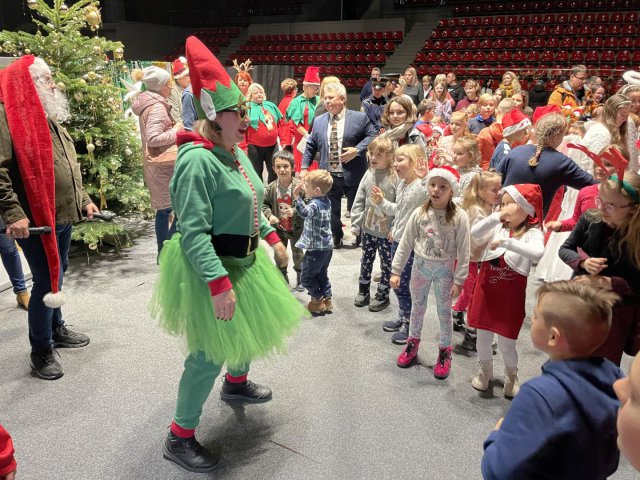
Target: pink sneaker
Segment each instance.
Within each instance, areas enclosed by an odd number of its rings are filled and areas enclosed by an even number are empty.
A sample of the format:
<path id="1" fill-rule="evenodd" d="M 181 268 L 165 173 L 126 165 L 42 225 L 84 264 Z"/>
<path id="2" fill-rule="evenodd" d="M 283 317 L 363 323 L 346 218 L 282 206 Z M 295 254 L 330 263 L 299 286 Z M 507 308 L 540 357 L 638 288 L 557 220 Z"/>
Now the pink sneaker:
<path id="1" fill-rule="evenodd" d="M 411 366 L 416 361 L 419 347 L 420 339 L 413 337 L 409 337 L 405 348 L 403 352 L 398 356 L 397 363 L 398 367 L 403 368 L 407 368 Z"/>
<path id="2" fill-rule="evenodd" d="M 439 347 L 439 353 L 437 361 L 434 367 L 434 377 L 437 379 L 445 379 L 449 376 L 451 368 L 452 358 L 451 351 L 452 353 L 452 347 L 451 346 L 447 347 Z"/>

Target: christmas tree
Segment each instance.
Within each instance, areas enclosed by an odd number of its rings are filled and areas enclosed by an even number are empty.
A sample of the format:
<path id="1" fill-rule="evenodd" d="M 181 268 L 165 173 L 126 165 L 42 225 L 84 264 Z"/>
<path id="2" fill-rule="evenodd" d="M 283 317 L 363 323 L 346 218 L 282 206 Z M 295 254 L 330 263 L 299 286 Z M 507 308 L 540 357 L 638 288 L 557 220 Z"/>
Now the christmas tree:
<path id="1" fill-rule="evenodd" d="M 122 44 L 98 36 L 101 19 L 98 1 L 92 0 L 80 0 L 68 7 L 62 0 L 53 0 L 52 7 L 44 0 L 27 0 L 27 4 L 32 13 L 32 20 L 36 27 L 36 33 L 1 31 L 0 36 L 0 54 L 18 56 L 32 54 L 42 57 L 51 68 L 59 89 L 67 95 L 72 116 L 65 124 L 73 139 L 82 169 L 84 188 L 101 209 L 108 209 L 120 214 L 148 211 L 148 193 L 142 181 L 142 154 L 134 120 L 124 118 L 122 78 L 129 75 Z M 74 239 L 83 241 L 94 249 L 107 236 L 116 240 L 127 234 L 119 223 L 85 222 L 74 227 Z"/>

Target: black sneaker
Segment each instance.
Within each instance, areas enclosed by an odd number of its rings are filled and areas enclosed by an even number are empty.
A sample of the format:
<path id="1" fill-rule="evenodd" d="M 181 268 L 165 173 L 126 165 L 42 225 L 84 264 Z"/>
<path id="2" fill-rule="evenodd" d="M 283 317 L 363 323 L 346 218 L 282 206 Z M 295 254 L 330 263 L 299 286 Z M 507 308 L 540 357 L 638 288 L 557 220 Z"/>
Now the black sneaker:
<path id="1" fill-rule="evenodd" d="M 86 346 L 90 343 L 89 337 L 83 334 L 74 332 L 70 330 L 64 325 L 60 325 L 54 329 L 52 336 L 55 348 L 78 348 Z"/>
<path id="2" fill-rule="evenodd" d="M 398 331 L 402 327 L 403 321 L 403 317 L 399 316 L 391 320 L 384 322 L 382 327 L 383 331 L 388 332 L 394 332 Z"/>
<path id="3" fill-rule="evenodd" d="M 46 380 L 55 380 L 61 378 L 64 374 L 61 366 L 55 358 L 53 350 L 48 350 L 44 351 L 36 352 L 31 353 L 31 367 L 37 376 Z"/>
<path id="4" fill-rule="evenodd" d="M 465 325 L 465 312 L 452 310 L 453 330 L 457 332 L 465 332 L 466 328 Z"/>
<path id="5" fill-rule="evenodd" d="M 192 435 L 190 438 L 182 438 L 175 435 L 170 431 L 163 447 L 163 457 L 175 463 L 185 469 L 189 471 L 201 473 L 212 471 L 216 468 L 220 460 L 220 456 L 203 447 Z"/>
<path id="6" fill-rule="evenodd" d="M 354 303 L 355 307 L 363 307 L 370 304 L 370 284 L 359 284 L 359 291 L 355 298 Z"/>
<path id="7" fill-rule="evenodd" d="M 372 312 L 378 312 L 383 310 L 390 305 L 390 301 L 388 293 L 385 294 L 378 292 L 370 303 L 368 309 Z"/>
<path id="8" fill-rule="evenodd" d="M 240 401 L 250 403 L 264 403 L 270 401 L 272 398 L 272 391 L 268 388 L 248 380 L 242 383 L 231 383 L 224 378 L 221 393 L 221 399 L 227 401 Z"/>

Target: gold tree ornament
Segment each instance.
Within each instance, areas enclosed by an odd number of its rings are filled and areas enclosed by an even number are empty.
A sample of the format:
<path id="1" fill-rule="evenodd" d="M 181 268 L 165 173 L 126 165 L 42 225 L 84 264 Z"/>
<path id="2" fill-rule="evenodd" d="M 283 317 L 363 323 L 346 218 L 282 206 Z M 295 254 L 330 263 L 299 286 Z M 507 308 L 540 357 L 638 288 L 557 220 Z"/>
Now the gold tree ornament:
<path id="1" fill-rule="evenodd" d="M 97 46 L 93 46 L 92 50 L 94 54 L 99 55 L 102 53 L 102 48 L 100 46 L 96 45 Z"/>
<path id="2" fill-rule="evenodd" d="M 119 47 L 114 50 L 114 58 L 119 60 L 123 58 L 124 52 L 123 48 L 122 48 Z"/>
<path id="3" fill-rule="evenodd" d="M 94 5 L 87 7 L 87 9 L 84 18 L 86 22 L 90 27 L 93 32 L 98 29 L 102 22 L 100 10 Z"/>
<path id="4" fill-rule="evenodd" d="M 30 55 L 32 53 L 30 49 L 29 48 L 25 48 L 23 52 L 26 55 Z"/>
<path id="5" fill-rule="evenodd" d="M 28 8 L 32 9 L 33 10 L 37 8 L 37 0 L 27 0 L 27 4 Z"/>
<path id="6" fill-rule="evenodd" d="M 97 74 L 93 71 L 91 71 L 86 74 L 86 78 L 90 81 L 95 81 L 97 77 Z"/>
<path id="7" fill-rule="evenodd" d="M 65 91 L 66 87 L 65 83 L 61 82 L 58 82 L 56 85 L 57 89 L 63 92 Z"/>
<path id="8" fill-rule="evenodd" d="M 65 4 L 63 3 L 60 7 L 60 12 L 64 14 L 68 13 L 69 7 Z"/>

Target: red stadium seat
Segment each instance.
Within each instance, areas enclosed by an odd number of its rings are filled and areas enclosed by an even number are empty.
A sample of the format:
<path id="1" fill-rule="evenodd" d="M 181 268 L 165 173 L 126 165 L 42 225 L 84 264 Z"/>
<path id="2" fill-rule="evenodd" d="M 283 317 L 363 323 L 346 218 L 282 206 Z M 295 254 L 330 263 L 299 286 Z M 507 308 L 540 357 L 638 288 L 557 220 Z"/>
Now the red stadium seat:
<path id="1" fill-rule="evenodd" d="M 524 51 L 519 50 L 514 53 L 512 60 L 513 62 L 521 64 L 526 62 L 527 60 L 527 55 Z"/>
<path id="2" fill-rule="evenodd" d="M 584 52 L 581 50 L 575 50 L 571 53 L 570 58 L 571 62 L 576 63 L 580 63 L 584 62 L 585 58 Z M 565 61 L 560 58 L 560 53 L 564 53 L 563 52 L 559 52 L 559 54 L 557 58 L 558 61 Z"/>
<path id="3" fill-rule="evenodd" d="M 568 23 L 568 14 L 564 13 L 557 15 L 556 19 L 556 23 L 560 24 L 564 24 Z"/>
<path id="4" fill-rule="evenodd" d="M 493 50 L 487 52 L 486 56 L 485 61 L 489 63 L 496 63 L 499 61 L 499 57 L 497 52 Z"/>
<path id="5" fill-rule="evenodd" d="M 561 63 L 565 63 L 569 61 L 569 52 L 564 50 L 563 51 L 559 51 L 556 56 L 556 61 Z M 572 53 L 576 53 L 578 52 L 574 52 Z"/>
<path id="6" fill-rule="evenodd" d="M 494 25 L 494 18 L 490 16 L 485 16 L 487 17 L 481 17 L 481 24 L 485 26 L 490 26 Z"/>
<path id="7" fill-rule="evenodd" d="M 571 37 L 564 37 L 560 40 L 560 44 L 559 47 L 563 49 L 571 50 L 574 46 L 574 39 Z"/>
<path id="8" fill-rule="evenodd" d="M 468 48 L 472 50 L 478 50 L 480 47 L 480 43 L 482 42 L 478 39 L 473 39 L 469 41 Z"/>
<path id="9" fill-rule="evenodd" d="M 546 43 L 546 48 L 551 49 L 558 49 L 560 45 L 560 41 L 558 37 L 549 37 Z"/>
<path id="10" fill-rule="evenodd" d="M 635 23 L 633 24 L 626 24 L 621 26 L 620 30 L 620 34 L 623 36 L 635 36 L 637 32 Z"/>
<path id="11" fill-rule="evenodd" d="M 638 16 L 637 12 L 627 12 L 624 19 L 624 23 L 628 23 L 627 24 L 631 23 L 636 24 L 634 23 L 638 22 Z"/>
<path id="12" fill-rule="evenodd" d="M 611 24 L 609 26 L 608 25 L 607 34 L 612 36 L 616 36 L 620 35 L 620 30 L 621 32 L 620 25 L 616 24 Z"/>
<path id="13" fill-rule="evenodd" d="M 574 24 L 578 24 L 582 23 L 582 15 L 578 13 L 573 13 L 569 15 L 568 19 L 568 23 Z"/>
<path id="14" fill-rule="evenodd" d="M 598 13 L 596 16 L 596 23 L 601 24 L 605 24 L 609 23 L 609 14 L 607 13 Z"/>
<path id="15" fill-rule="evenodd" d="M 614 37 L 605 37 L 603 44 L 603 48 L 608 49 L 617 49 L 618 47 L 618 39 Z"/>
<path id="16" fill-rule="evenodd" d="M 628 66 L 631 62 L 632 57 L 630 52 L 628 50 L 624 50 L 619 52 L 616 56 L 616 63 L 619 64 L 624 64 L 624 66 Z"/>
<path id="17" fill-rule="evenodd" d="M 610 50 L 607 50 L 602 53 L 601 58 L 601 62 L 606 63 L 613 63 L 615 60 L 615 55 L 614 51 Z"/>
<path id="18" fill-rule="evenodd" d="M 529 25 L 530 21 L 530 19 L 529 15 L 520 15 L 518 18 L 518 24 L 524 26 Z"/>
<path id="19" fill-rule="evenodd" d="M 514 50 L 520 48 L 519 46 L 519 42 L 517 38 L 513 37 L 506 40 L 505 44 L 505 48 L 509 50 Z"/>
<path id="20" fill-rule="evenodd" d="M 554 61 L 554 54 L 552 51 L 548 51 L 548 50 L 543 52 L 540 58 L 540 61 L 544 63 L 549 63 Z"/>
<path id="21" fill-rule="evenodd" d="M 505 43 L 504 39 L 500 38 L 496 38 L 492 43 L 492 48 L 494 48 L 500 50 L 504 49 L 505 47 Z"/>
<path id="22" fill-rule="evenodd" d="M 504 26 L 505 24 L 505 17 L 501 16 L 497 16 L 494 20 L 494 25 L 497 26 Z"/>
<path id="23" fill-rule="evenodd" d="M 620 12 L 613 12 L 611 14 L 609 22 L 612 23 L 623 23 L 624 21 L 624 17 L 622 13 Z"/>
<path id="24" fill-rule="evenodd" d="M 594 23 L 595 21 L 595 17 L 596 17 L 594 13 L 585 13 L 582 18 L 582 22 L 585 23 Z"/>
<path id="25" fill-rule="evenodd" d="M 635 65 L 639 63 L 640 63 L 640 50 L 635 50 L 632 56 L 631 62 Z"/>
<path id="26" fill-rule="evenodd" d="M 598 63 L 600 60 L 600 56 L 599 52 L 594 50 L 589 50 L 591 51 L 588 51 L 585 57 L 585 62 L 590 63 Z"/>
<path id="27" fill-rule="evenodd" d="M 525 61 L 534 62 L 539 62 L 540 60 L 540 53 L 537 51 L 530 51 L 525 54 L 526 59 L 525 60 Z"/>
<path id="28" fill-rule="evenodd" d="M 509 16 L 505 17 L 505 22 L 503 22 L 507 25 L 514 26 L 518 24 L 518 17 L 515 15 L 507 15 Z"/>
<path id="29" fill-rule="evenodd" d="M 542 20 L 542 23 L 549 25 L 556 23 L 555 15 L 549 14 L 546 15 L 545 14 Z"/>

